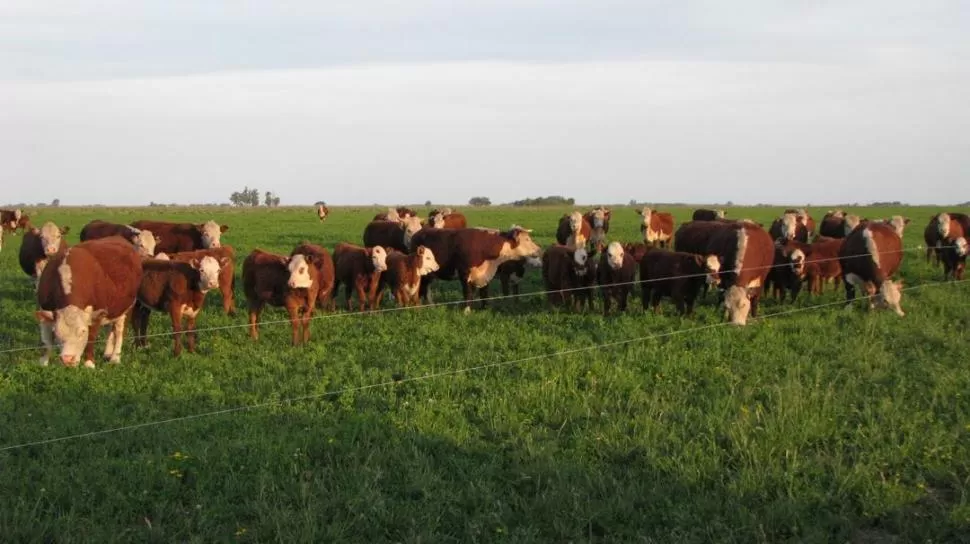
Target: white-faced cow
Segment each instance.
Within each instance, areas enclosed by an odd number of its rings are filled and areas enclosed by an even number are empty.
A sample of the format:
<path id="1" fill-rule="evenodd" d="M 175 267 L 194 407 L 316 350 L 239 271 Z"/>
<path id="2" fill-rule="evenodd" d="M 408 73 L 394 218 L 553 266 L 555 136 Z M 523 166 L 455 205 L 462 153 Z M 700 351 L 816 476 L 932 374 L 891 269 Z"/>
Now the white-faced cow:
<path id="1" fill-rule="evenodd" d="M 554 245 L 546 248 L 542 256 L 542 276 L 549 303 L 554 306 L 558 305 L 567 306 L 572 303 L 577 311 L 582 309 L 584 304 L 588 310 L 592 305 L 593 290 L 596 278 L 596 268 L 594 260 L 590 258 L 586 249 L 582 247 L 573 249 L 563 245 Z"/>
<path id="2" fill-rule="evenodd" d="M 19 263 L 24 273 L 37 280 L 43 271 L 49 258 L 58 253 L 65 251 L 68 246 L 63 236 L 70 232 L 70 227 L 59 227 L 52 222 L 47 222 L 40 228 L 32 228 L 26 232 L 22 240 L 19 255 Z"/>
<path id="3" fill-rule="evenodd" d="M 0 210 L 0 232 L 6 232 L 15 233 L 18 229 L 24 232 L 31 228 L 30 220 L 29 216 L 19 209 L 13 210 Z"/>
<path id="4" fill-rule="evenodd" d="M 557 230 L 556 237 L 558 243 L 572 249 L 585 247 L 591 240 L 593 230 L 591 224 L 580 212 L 575 211 L 570 214 L 561 216 Z"/>
<path id="5" fill-rule="evenodd" d="M 322 204 L 318 204 L 316 210 L 318 218 L 321 223 L 325 221 L 329 216 L 329 208 Z"/>
<path id="6" fill-rule="evenodd" d="M 221 263 L 219 271 L 219 283 L 218 288 L 221 294 L 223 310 L 228 315 L 234 315 L 236 310 L 234 294 L 235 282 L 235 253 L 232 246 L 224 245 L 217 248 L 205 249 L 169 254 L 161 253 L 155 254 L 155 259 L 170 260 L 185 262 L 190 262 L 194 260 L 200 260 L 207 256 L 212 257 Z"/>
<path id="7" fill-rule="evenodd" d="M 131 226 L 141 230 L 147 230 L 154 234 L 157 240 L 155 247 L 156 253 L 163 252 L 170 254 L 180 252 L 221 247 L 221 234 L 227 231 L 229 227 L 225 225 L 221 225 L 211 220 L 201 224 L 168 222 L 145 220 L 131 222 Z"/>
<path id="8" fill-rule="evenodd" d="M 598 207 L 586 213 L 583 217 L 591 226 L 591 233 L 589 239 L 589 243 L 592 250 L 600 252 L 606 247 L 607 241 L 607 236 L 609 232 L 611 215 L 612 211 L 602 206 Z"/>
<path id="9" fill-rule="evenodd" d="M 735 325 L 745 325 L 749 316 L 756 318 L 767 275 L 772 267 L 775 250 L 771 236 L 762 228 L 755 225 L 742 223 L 711 229 L 704 254 L 712 254 L 717 256 L 721 266 L 719 274 L 724 295 L 725 318 Z"/>
<path id="10" fill-rule="evenodd" d="M 467 219 L 463 214 L 454 212 L 447 208 L 440 210 L 433 210 L 429 215 L 427 221 L 423 224 L 427 228 L 446 228 L 455 229 L 467 227 Z"/>
<path id="11" fill-rule="evenodd" d="M 724 210 L 720 209 L 696 209 L 692 215 L 692 220 L 698 221 L 712 221 L 725 218 L 726 214 Z"/>
<path id="12" fill-rule="evenodd" d="M 769 233 L 774 240 L 780 239 L 783 241 L 793 240 L 804 243 L 808 243 L 810 235 L 809 229 L 804 222 L 800 221 L 798 213 L 784 213 L 781 217 L 774 220 L 769 229 Z"/>
<path id="13" fill-rule="evenodd" d="M 338 243 L 335 247 L 333 256 L 335 268 L 334 294 L 338 291 L 341 283 L 345 285 L 345 294 L 347 309 L 352 311 L 352 292 L 357 292 L 360 311 L 366 311 L 369 307 L 376 310 L 379 306 L 378 291 L 382 274 L 387 268 L 387 253 L 385 248 L 381 246 L 365 247 L 344 243 Z"/>
<path id="14" fill-rule="evenodd" d="M 642 306 L 645 310 L 651 305 L 655 313 L 659 313 L 661 300 L 665 296 L 672 298 L 679 312 L 684 316 L 692 313 L 695 300 L 703 285 L 717 286 L 720 282 L 720 263 L 716 255 L 704 255 L 653 249 L 646 252 L 639 261 Z"/>
<path id="15" fill-rule="evenodd" d="M 114 363 L 120 362 L 126 317 L 135 303 L 142 275 L 142 259 L 128 241 L 120 237 L 111 237 L 81 243 L 51 257 L 39 279 L 37 297 L 40 310 L 36 313 L 46 351 L 40 362 L 45 365 L 52 354 L 55 339 L 61 347 L 61 360 L 67 366 L 75 366 L 82 361 L 85 367 L 94 368 L 94 343 L 103 325 L 111 325 L 104 353 L 105 358 Z"/>
<path id="16" fill-rule="evenodd" d="M 310 333 L 310 322 L 317 298 L 317 292 L 319 287 L 318 270 L 314 265 L 314 256 L 299 254 L 289 257 L 254 249 L 243 262 L 243 276 L 244 290 L 249 308 L 250 337 L 255 340 L 259 338 L 258 323 L 261 312 L 266 304 L 287 309 L 292 329 L 292 345 L 309 342 Z"/>
<path id="17" fill-rule="evenodd" d="M 674 230 L 674 220 L 671 214 L 664 212 L 659 212 L 648 207 L 644 207 L 636 211 L 641 217 L 641 222 L 640 229 L 645 243 L 654 245 L 665 248 L 673 236 Z"/>
<path id="18" fill-rule="evenodd" d="M 148 257 L 155 255 L 155 249 L 160 239 L 148 230 L 142 230 L 129 225 L 117 224 L 98 220 L 94 220 L 83 227 L 80 233 L 80 241 L 85 241 L 103 238 L 111 236 L 120 236 L 130 241 L 141 256 Z"/>
<path id="19" fill-rule="evenodd" d="M 600 262 L 597 267 L 596 272 L 602 300 L 604 315 L 608 315 L 613 301 L 617 302 L 619 312 L 625 312 L 627 307 L 629 297 L 633 290 L 636 274 L 637 264 L 632 255 L 626 252 L 622 244 L 614 241 L 610 243 L 600 257 Z"/>
<path id="20" fill-rule="evenodd" d="M 395 249 L 404 253 L 410 253 L 411 240 L 415 234 L 422 230 L 422 224 L 419 218 L 414 215 L 397 221 L 386 221 L 378 220 L 372 221 L 366 225 L 363 234 L 364 247 L 373 247 L 378 246 Z"/>
<path id="21" fill-rule="evenodd" d="M 886 223 L 870 222 L 852 231 L 846 238 L 840 251 L 839 256 L 847 298 L 846 305 L 850 305 L 855 298 L 857 288 L 869 299 L 869 307 L 891 308 L 899 317 L 906 315 L 901 308 L 901 281 L 894 281 L 890 278 L 899 270 L 903 257 L 902 242 L 894 227 Z"/>
<path id="22" fill-rule="evenodd" d="M 386 259 L 386 269 L 380 276 L 378 292 L 375 300 L 380 300 L 385 287 L 389 288 L 399 307 L 417 306 L 420 302 L 419 294 L 421 278 L 428 274 L 438 270 L 439 266 L 431 250 L 423 246 L 418 246 L 412 254 L 407 254 L 394 250 L 388 251 Z"/>
<path id="23" fill-rule="evenodd" d="M 303 241 L 291 251 L 291 258 L 300 255 L 308 256 L 310 262 L 317 270 L 317 277 L 318 285 L 316 303 L 317 308 L 333 311 L 335 307 L 335 268 L 334 261 L 329 251 L 323 247 L 307 241 Z"/>

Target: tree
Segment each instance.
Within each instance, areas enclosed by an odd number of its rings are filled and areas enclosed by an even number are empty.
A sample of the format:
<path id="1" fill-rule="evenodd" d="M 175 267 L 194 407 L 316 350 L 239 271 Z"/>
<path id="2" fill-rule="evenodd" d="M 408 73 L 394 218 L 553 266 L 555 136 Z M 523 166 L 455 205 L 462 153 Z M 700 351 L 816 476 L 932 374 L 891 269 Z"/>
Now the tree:
<path id="1" fill-rule="evenodd" d="M 247 185 L 242 191 L 233 192 L 230 197 L 230 202 L 236 206 L 244 206 L 249 205 L 254 207 L 259 205 L 259 193 L 258 189 L 249 189 Z"/>
<path id="2" fill-rule="evenodd" d="M 432 202 L 430 200 L 426 200 L 424 204 L 425 207 L 430 207 L 432 206 Z"/>
<path id="3" fill-rule="evenodd" d="M 268 207 L 277 207 L 281 199 L 273 193 L 268 190 L 265 194 L 264 204 Z"/>
<path id="4" fill-rule="evenodd" d="M 485 197 L 478 196 L 476 197 L 472 197 L 469 201 L 469 206 L 490 206 L 491 202 L 489 198 Z"/>
<path id="5" fill-rule="evenodd" d="M 55 198 L 51 203 L 51 207 L 59 207 L 60 205 L 60 200 L 57 198 Z"/>

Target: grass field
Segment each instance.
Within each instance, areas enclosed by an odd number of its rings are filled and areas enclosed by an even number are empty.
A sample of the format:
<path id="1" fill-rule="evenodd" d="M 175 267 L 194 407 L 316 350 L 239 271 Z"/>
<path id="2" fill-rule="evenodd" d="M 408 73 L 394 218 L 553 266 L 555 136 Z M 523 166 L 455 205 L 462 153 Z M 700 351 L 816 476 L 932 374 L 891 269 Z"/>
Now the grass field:
<path id="1" fill-rule="evenodd" d="M 940 284 L 941 273 L 914 251 L 907 253 L 901 274 L 909 288 L 902 301 L 907 317 L 831 306 L 760 320 L 745 328 L 715 327 L 599 348 L 604 344 L 717 324 L 722 317 L 709 298 L 691 319 L 643 312 L 638 302 L 623 316 L 548 311 L 542 295 L 501 301 L 467 316 L 449 306 L 363 316 L 339 313 L 315 320 L 309 346 L 289 347 L 289 325 L 265 325 L 259 343 L 251 343 L 242 327 L 200 334 L 200 351 L 172 359 L 170 338 L 154 338 L 148 350 L 136 351 L 127 340 L 122 364 L 89 371 L 36 366 L 37 351 L 0 353 L 0 447 L 262 403 L 261 408 L 0 451 L 0 540 L 49 542 L 218 541 L 339 542 L 343 541 L 472 542 L 486 541 L 819 542 L 970 541 L 970 371 L 967 367 L 970 284 Z M 336 209 L 323 225 L 309 208 L 276 210 L 186 209 L 47 209 L 31 215 L 72 227 L 70 243 L 91 218 L 122 222 L 142 218 L 218 221 L 232 226 L 223 239 L 237 250 L 238 265 L 255 246 L 286 253 L 303 239 L 331 247 L 338 241 L 357 241 L 373 209 Z M 17 267 L 18 236 L 0 252 L 0 350 L 38 344 L 32 284 Z M 514 222 L 528 226 L 543 245 L 552 242 L 560 209 L 463 209 L 472 225 L 505 227 Z M 903 246 L 917 246 L 932 209 L 852 209 L 871 218 L 901 213 L 913 218 Z M 244 311 L 232 319 L 223 315 L 214 291 L 198 323 L 201 328 L 245 324 Z M 635 241 L 640 232 L 632 209 L 616 209 L 610 237 Z M 781 209 L 730 209 L 730 215 L 769 222 Z M 461 298 L 457 283 L 435 283 L 438 302 Z M 456 373 L 466 369 L 586 347 L 590 350 Z M 795 308 L 842 300 L 845 294 L 828 292 L 820 300 L 801 298 Z M 154 315 L 150 333 L 169 331 L 168 317 Z M 531 270 L 524 292 L 542 290 L 537 273 Z M 761 306 L 765 315 L 792 309 L 772 301 Z M 263 319 L 283 320 L 283 310 L 272 310 Z M 280 404 L 273 402 L 307 395 L 312 399 Z M 690 210 L 676 209 L 677 220 L 687 220 Z"/>

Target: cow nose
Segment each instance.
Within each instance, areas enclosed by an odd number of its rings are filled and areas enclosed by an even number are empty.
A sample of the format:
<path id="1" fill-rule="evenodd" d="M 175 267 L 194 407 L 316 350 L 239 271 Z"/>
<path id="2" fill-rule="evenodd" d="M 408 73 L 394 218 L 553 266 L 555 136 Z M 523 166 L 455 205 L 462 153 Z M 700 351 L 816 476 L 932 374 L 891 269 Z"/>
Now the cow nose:
<path id="1" fill-rule="evenodd" d="M 64 365 L 69 366 L 73 366 L 77 364 L 77 355 L 72 355 L 62 354 L 61 359 Z"/>
<path id="2" fill-rule="evenodd" d="M 295 283 L 293 280 L 289 280 L 288 282 L 288 286 L 291 288 L 295 288 Z"/>

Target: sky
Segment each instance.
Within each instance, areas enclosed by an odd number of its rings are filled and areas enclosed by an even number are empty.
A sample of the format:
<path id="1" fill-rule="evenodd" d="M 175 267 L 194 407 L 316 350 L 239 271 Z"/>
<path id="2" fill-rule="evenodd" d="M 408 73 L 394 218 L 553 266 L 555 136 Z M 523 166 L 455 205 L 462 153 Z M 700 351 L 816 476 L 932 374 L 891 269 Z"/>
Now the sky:
<path id="1" fill-rule="evenodd" d="M 0 11 L 0 202 L 124 205 L 227 202 L 230 193 L 247 186 L 275 192 L 284 204 L 465 203 L 471 196 L 486 196 L 496 203 L 555 193 L 582 203 L 668 202 L 796 205 L 897 200 L 917 204 L 970 201 L 970 1 L 704 1 L 438 0 L 327 2 L 316 1 L 160 0 L 129 1 L 5 0 Z"/>

